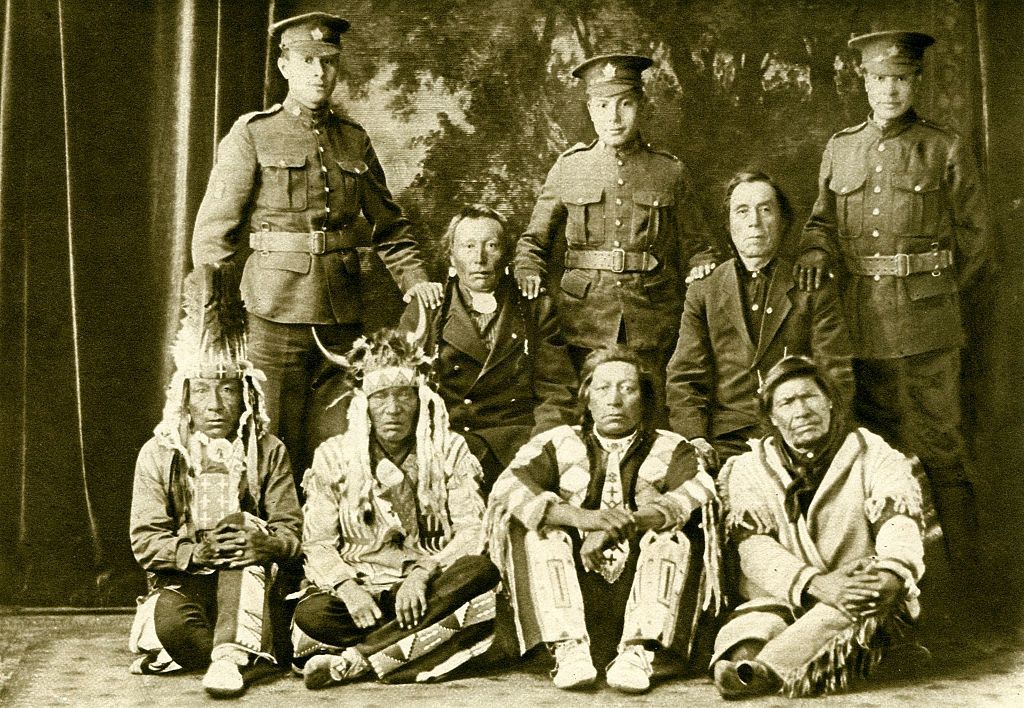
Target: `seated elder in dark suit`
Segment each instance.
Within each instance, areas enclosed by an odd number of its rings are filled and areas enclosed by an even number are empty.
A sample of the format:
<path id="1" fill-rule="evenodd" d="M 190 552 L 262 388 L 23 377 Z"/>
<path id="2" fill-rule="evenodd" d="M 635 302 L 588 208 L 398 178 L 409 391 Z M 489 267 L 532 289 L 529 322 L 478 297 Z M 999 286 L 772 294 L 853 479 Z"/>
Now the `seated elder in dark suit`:
<path id="1" fill-rule="evenodd" d="M 756 397 L 759 377 L 787 354 L 812 355 L 837 383 L 843 400 L 849 402 L 853 387 L 850 339 L 832 286 L 810 293 L 799 290 L 793 277 L 793 264 L 777 252 L 792 219 L 787 197 L 770 177 L 760 172 L 740 172 L 730 181 L 726 193 L 730 234 L 737 257 L 722 264 L 708 276 L 692 283 L 687 291 L 676 348 L 667 369 L 667 395 L 672 430 L 689 438 L 710 469 L 747 449 L 747 440 L 761 436 Z"/>
<path id="2" fill-rule="evenodd" d="M 427 312 L 423 348 L 436 356 L 432 373 L 439 392 L 448 407 L 452 429 L 464 437 L 484 468 L 484 493 L 530 436 L 572 421 L 577 377 L 566 352 L 554 303 L 546 294 L 532 300 L 523 297 L 505 269 L 513 247 L 502 216 L 484 205 L 468 205 L 453 218 L 444 236 L 452 267 L 441 307 Z M 419 327 L 419 307 L 413 303 L 405 312 L 401 326 L 411 331 Z"/>

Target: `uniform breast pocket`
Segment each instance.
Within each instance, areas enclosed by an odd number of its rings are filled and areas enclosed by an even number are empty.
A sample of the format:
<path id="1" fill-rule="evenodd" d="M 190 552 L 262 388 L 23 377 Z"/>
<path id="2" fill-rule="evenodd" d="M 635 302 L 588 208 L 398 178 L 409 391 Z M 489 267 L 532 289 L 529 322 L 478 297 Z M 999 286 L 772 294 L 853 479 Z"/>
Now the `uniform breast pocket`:
<path id="1" fill-rule="evenodd" d="M 368 169 L 367 163 L 357 159 L 337 159 L 339 181 L 336 188 L 332 192 L 332 209 L 336 210 L 340 215 L 348 217 L 357 215 L 360 209 L 362 184 Z"/>
<path id="2" fill-rule="evenodd" d="M 269 152 L 261 157 L 261 184 L 257 200 L 258 205 L 267 209 L 287 211 L 301 211 L 307 209 L 307 198 L 308 184 L 306 171 L 307 157 L 304 152 Z"/>
<path id="3" fill-rule="evenodd" d="M 861 235 L 863 227 L 864 195 L 865 191 L 866 172 L 854 170 L 850 171 L 838 172 L 832 176 L 829 182 L 829 189 L 833 192 L 836 206 L 836 217 L 839 236 L 846 238 L 855 238 Z"/>
<path id="4" fill-rule="evenodd" d="M 910 237 L 933 237 L 939 224 L 941 181 L 933 176 L 910 172 L 893 175 L 894 195 L 895 199 L 894 212 L 901 223 L 897 228 L 897 232 Z"/>
<path id="5" fill-rule="evenodd" d="M 655 190 L 638 190 L 633 194 L 632 233 L 639 238 L 648 237 L 651 242 L 656 241 L 663 229 L 664 216 L 673 203 L 673 198 L 670 192 Z"/>
<path id="6" fill-rule="evenodd" d="M 563 200 L 567 210 L 566 239 L 569 245 L 583 245 L 590 241 L 601 243 L 604 238 L 604 218 L 602 201 L 604 189 L 600 186 L 578 185 L 567 190 L 563 195 Z"/>

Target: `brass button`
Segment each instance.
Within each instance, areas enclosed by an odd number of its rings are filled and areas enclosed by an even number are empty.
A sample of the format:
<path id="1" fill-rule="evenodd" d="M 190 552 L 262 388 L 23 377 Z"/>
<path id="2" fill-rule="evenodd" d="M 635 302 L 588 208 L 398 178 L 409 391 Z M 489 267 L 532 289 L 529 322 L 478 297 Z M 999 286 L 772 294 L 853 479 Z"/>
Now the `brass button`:
<path id="1" fill-rule="evenodd" d="M 620 159 L 616 161 L 618 166 L 623 166 L 624 164 L 624 162 Z"/>
<path id="2" fill-rule="evenodd" d="M 618 205 L 622 205 L 622 201 L 621 198 L 616 198 L 615 200 L 615 204 Z"/>
<path id="3" fill-rule="evenodd" d="M 617 239 L 616 241 L 613 241 L 613 247 L 618 248 L 620 247 L 620 243 Z"/>
<path id="4" fill-rule="evenodd" d="M 318 146 L 318 151 L 323 154 L 324 150 L 323 146 Z"/>
<path id="5" fill-rule="evenodd" d="M 767 314 L 771 314 L 773 313 L 773 309 L 772 307 L 768 307 L 765 309 L 765 313 Z"/>
<path id="6" fill-rule="evenodd" d="M 876 207 L 872 209 L 872 214 L 876 216 L 880 215 L 880 209 Z"/>
<path id="7" fill-rule="evenodd" d="M 873 277 L 876 282 L 879 281 L 880 281 L 881 277 L 880 275 L 876 275 Z"/>
<path id="8" fill-rule="evenodd" d="M 760 310 L 759 309 L 759 305 L 756 303 L 755 303 L 751 305 L 751 309 L 754 311 Z"/>
<path id="9" fill-rule="evenodd" d="M 470 431 L 470 427 L 468 426 L 464 426 L 463 430 L 465 431 L 463 432 L 468 432 Z"/>
<path id="10" fill-rule="evenodd" d="M 883 169 L 883 166 L 881 165 L 877 165 L 875 168 L 875 172 L 877 173 L 881 173 Z"/>
<path id="11" fill-rule="evenodd" d="M 881 192 L 882 190 L 881 186 L 876 186 L 873 188 L 873 192 L 877 194 Z"/>
<path id="12" fill-rule="evenodd" d="M 620 219 L 616 219 L 614 223 L 618 227 L 622 225 L 622 221 Z"/>
<path id="13" fill-rule="evenodd" d="M 872 236 L 877 238 L 878 237 L 880 236 L 880 233 L 878 229 L 874 229 L 872 232 Z"/>
<path id="14" fill-rule="evenodd" d="M 884 152 L 886 148 L 885 145 L 886 144 L 879 144 L 878 149 L 879 152 Z"/>
<path id="15" fill-rule="evenodd" d="M 657 207 L 658 205 L 659 207 L 659 201 L 660 200 L 657 199 L 653 200 L 653 206 Z"/>
<path id="16" fill-rule="evenodd" d="M 914 187 L 914 191 L 916 192 L 920 192 L 922 188 L 921 185 L 915 185 Z"/>
<path id="17" fill-rule="evenodd" d="M 622 178 L 618 178 L 620 179 L 617 179 L 617 184 L 621 186 L 624 185 L 624 181 Z"/>
<path id="18" fill-rule="evenodd" d="M 464 405 L 469 405 L 473 403 L 472 399 L 468 398 L 464 399 Z"/>
<path id="19" fill-rule="evenodd" d="M 518 335 L 514 332 L 512 333 L 511 334 L 511 339 L 517 339 Z"/>

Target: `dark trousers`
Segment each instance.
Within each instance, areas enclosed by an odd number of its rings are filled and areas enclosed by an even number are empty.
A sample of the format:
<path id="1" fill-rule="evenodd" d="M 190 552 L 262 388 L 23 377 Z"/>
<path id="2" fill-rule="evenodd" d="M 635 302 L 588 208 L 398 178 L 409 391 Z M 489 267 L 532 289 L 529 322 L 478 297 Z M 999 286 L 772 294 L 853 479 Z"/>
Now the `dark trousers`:
<path id="1" fill-rule="evenodd" d="M 374 598 L 383 615 L 377 624 L 368 628 L 357 628 L 342 600 L 331 593 L 322 591 L 307 595 L 296 606 L 293 622 L 304 632 L 317 641 L 339 647 L 355 646 L 364 657 L 374 654 L 444 617 L 473 598 L 494 588 L 501 579 L 497 569 L 486 556 L 465 556 L 457 560 L 430 583 L 427 594 L 427 612 L 417 627 L 403 628 L 397 622 L 394 606 L 397 585 Z"/>
<path id="2" fill-rule="evenodd" d="M 154 614 L 155 631 L 163 647 L 174 660 L 185 669 L 200 669 L 208 666 L 213 648 L 221 644 L 234 642 L 236 638 L 237 618 L 242 581 L 242 570 L 223 570 L 209 575 L 190 575 L 182 573 L 165 579 L 166 584 L 175 586 L 160 588 Z M 264 612 L 264 634 L 269 636 L 270 616 Z"/>
<path id="3" fill-rule="evenodd" d="M 314 341 L 311 327 L 315 326 L 319 338 L 332 351 L 345 354 L 363 331 L 361 323 L 326 325 L 316 325 L 273 322 L 257 316 L 249 315 L 248 353 L 253 365 L 262 370 L 266 377 L 263 387 L 267 412 L 270 418 L 271 431 L 281 438 L 290 453 L 294 474 L 298 483 L 309 465 L 318 440 L 309 433 L 308 419 L 315 417 L 331 401 L 315 402 L 313 384 L 329 365 Z M 329 434 L 339 434 L 340 429 Z"/>
<path id="4" fill-rule="evenodd" d="M 759 438 L 763 436 L 763 432 L 759 426 L 748 426 L 743 428 L 727 432 L 709 439 L 710 442 L 718 454 L 720 467 L 724 465 L 729 458 L 750 451 L 748 441 L 752 438 Z"/>
<path id="5" fill-rule="evenodd" d="M 917 456 L 927 476 L 942 529 L 950 564 L 966 573 L 977 563 L 977 517 L 973 489 L 965 467 L 965 444 L 961 429 L 960 380 L 960 353 L 958 349 L 945 349 L 894 359 L 856 359 L 853 363 L 857 389 L 854 406 L 857 418 L 868 428 L 877 433 L 902 452 Z"/>

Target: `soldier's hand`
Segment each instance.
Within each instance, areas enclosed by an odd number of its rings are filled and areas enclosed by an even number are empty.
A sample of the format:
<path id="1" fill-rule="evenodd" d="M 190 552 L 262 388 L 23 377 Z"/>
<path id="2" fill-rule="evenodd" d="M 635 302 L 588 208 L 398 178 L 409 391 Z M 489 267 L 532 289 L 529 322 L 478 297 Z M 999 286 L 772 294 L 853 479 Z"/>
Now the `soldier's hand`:
<path id="1" fill-rule="evenodd" d="M 819 289 L 825 284 L 826 280 L 835 277 L 830 269 L 829 256 L 827 252 L 819 248 L 813 248 L 800 255 L 794 268 L 794 276 L 800 289 L 806 291 L 813 291 Z"/>
<path id="2" fill-rule="evenodd" d="M 719 468 L 719 457 L 717 451 L 706 439 L 702 438 L 695 438 L 690 440 L 691 445 L 695 448 L 696 453 L 703 464 L 706 472 L 711 472 Z"/>
<path id="3" fill-rule="evenodd" d="M 408 303 L 412 302 L 413 298 L 417 298 L 422 302 L 424 306 L 430 309 L 436 309 L 442 304 L 443 296 L 443 285 L 438 282 L 420 282 L 410 288 L 404 295 L 404 301 Z"/>
<path id="4" fill-rule="evenodd" d="M 416 568 L 408 575 L 399 588 L 395 597 L 395 606 L 396 618 L 400 626 L 404 628 L 414 627 L 421 621 L 427 610 L 426 592 L 428 583 L 428 573 L 425 569 Z"/>
<path id="5" fill-rule="evenodd" d="M 540 274 L 516 274 L 515 279 L 521 291 L 522 295 L 528 299 L 534 299 L 539 296 L 541 289 L 541 284 L 542 280 Z"/>
<path id="6" fill-rule="evenodd" d="M 691 268 L 685 279 L 685 283 L 689 284 L 697 280 L 703 279 L 712 273 L 717 264 L 714 262 L 709 262 L 696 265 Z"/>
<path id="7" fill-rule="evenodd" d="M 599 530 L 588 534 L 583 541 L 580 550 L 580 555 L 584 568 L 589 571 L 596 571 L 600 568 L 604 561 L 603 553 L 605 548 L 612 544 L 611 539 L 607 533 Z"/>
<path id="8" fill-rule="evenodd" d="M 348 580 L 339 585 L 334 592 L 344 603 L 349 613 L 357 627 L 364 629 L 371 627 L 377 623 L 382 616 L 381 611 L 370 593 L 368 592 L 354 580 Z"/>

